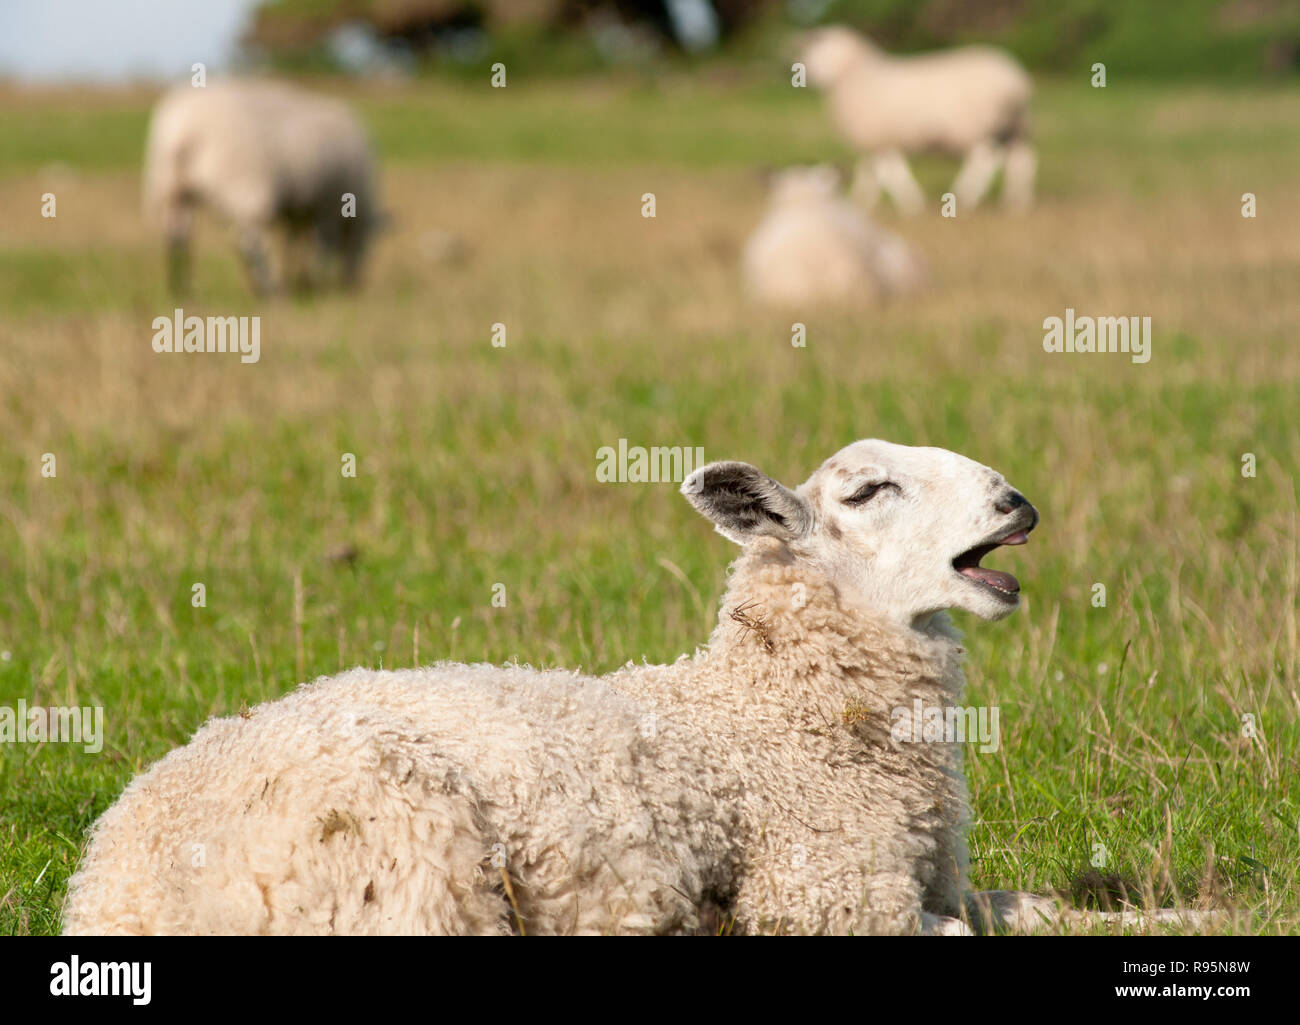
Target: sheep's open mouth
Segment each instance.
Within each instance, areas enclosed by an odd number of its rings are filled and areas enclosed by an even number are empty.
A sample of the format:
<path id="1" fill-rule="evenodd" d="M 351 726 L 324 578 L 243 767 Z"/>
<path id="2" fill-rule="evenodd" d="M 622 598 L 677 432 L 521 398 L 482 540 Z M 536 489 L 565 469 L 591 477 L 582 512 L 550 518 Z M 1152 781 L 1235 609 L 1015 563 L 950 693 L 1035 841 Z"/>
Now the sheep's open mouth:
<path id="1" fill-rule="evenodd" d="M 981 560 L 995 549 L 1004 545 L 1016 545 L 1028 543 L 1028 531 L 1018 530 L 998 540 L 979 545 L 961 554 L 954 559 L 952 564 L 958 573 L 996 593 L 1000 598 L 1013 599 L 1018 596 L 1020 585 L 1016 577 L 1006 572 L 980 567 Z"/>

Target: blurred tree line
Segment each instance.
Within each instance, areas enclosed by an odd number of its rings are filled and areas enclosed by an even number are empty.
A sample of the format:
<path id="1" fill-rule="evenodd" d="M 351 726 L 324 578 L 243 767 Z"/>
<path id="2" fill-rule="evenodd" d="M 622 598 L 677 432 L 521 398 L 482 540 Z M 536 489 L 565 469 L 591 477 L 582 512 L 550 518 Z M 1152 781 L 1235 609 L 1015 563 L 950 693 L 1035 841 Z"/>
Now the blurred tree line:
<path id="1" fill-rule="evenodd" d="M 1250 77 L 1295 75 L 1300 68 L 1300 0 L 266 0 L 258 7 L 246 40 L 251 49 L 281 64 L 313 65 L 365 72 L 460 66 L 481 69 L 484 59 L 505 60 L 509 66 L 556 73 L 676 59 L 731 60 L 774 53 L 792 29 L 833 22 L 855 25 L 890 50 L 909 51 L 979 41 L 1005 46 L 1037 72 L 1078 73 L 1098 60 L 1127 77 Z"/>

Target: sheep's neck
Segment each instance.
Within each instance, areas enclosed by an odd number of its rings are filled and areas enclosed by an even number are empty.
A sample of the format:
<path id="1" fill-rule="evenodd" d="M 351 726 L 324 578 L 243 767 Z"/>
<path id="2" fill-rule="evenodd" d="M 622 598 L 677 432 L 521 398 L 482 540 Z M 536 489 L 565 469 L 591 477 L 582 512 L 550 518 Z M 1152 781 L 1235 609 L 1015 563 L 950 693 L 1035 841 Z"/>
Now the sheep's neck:
<path id="1" fill-rule="evenodd" d="M 771 691 L 785 705 L 804 696 L 811 705 L 852 700 L 879 679 L 901 680 L 907 691 L 924 700 L 956 699 L 961 688 L 960 645 L 945 616 L 935 617 L 926 633 L 849 606 L 828 579 L 794 559 L 782 544 L 752 545 L 732 567 L 727 594 L 723 598 L 719 621 L 706 650 L 698 656 L 700 679 L 708 685 L 743 692 L 752 699 Z"/>

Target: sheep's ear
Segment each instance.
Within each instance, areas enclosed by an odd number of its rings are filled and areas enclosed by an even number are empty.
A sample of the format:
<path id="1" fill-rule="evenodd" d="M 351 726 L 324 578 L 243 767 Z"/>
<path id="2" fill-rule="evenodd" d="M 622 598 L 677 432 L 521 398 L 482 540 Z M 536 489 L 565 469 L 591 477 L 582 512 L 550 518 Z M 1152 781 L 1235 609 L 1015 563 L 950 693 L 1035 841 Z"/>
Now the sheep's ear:
<path id="1" fill-rule="evenodd" d="M 683 483 L 681 491 L 698 511 L 713 522 L 718 532 L 742 546 L 758 536 L 771 536 L 786 540 L 802 537 L 811 530 L 813 519 L 811 508 L 807 501 L 750 464 L 733 461 L 711 463 L 693 472 Z"/>

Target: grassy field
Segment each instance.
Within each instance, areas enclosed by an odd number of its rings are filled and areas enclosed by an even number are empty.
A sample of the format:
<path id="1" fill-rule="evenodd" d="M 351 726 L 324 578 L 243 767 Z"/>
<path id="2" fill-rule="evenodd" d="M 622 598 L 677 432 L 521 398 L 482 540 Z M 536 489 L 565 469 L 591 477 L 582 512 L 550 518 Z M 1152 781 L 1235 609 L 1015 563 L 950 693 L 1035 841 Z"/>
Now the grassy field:
<path id="1" fill-rule="evenodd" d="M 969 703 L 1000 706 L 1002 749 L 970 758 L 973 876 L 979 888 L 1061 889 L 1082 898 L 1124 885 L 1147 901 L 1238 908 L 1237 932 L 1300 932 L 1300 734 L 1297 503 L 1300 282 L 1300 91 L 1043 84 L 1035 118 L 1042 155 L 1040 206 L 1024 219 L 986 211 L 901 225 L 933 265 L 933 290 L 883 309 L 807 316 L 807 348 L 790 346 L 791 318 L 748 310 L 737 288 L 737 254 L 763 203 L 758 165 L 841 156 L 816 97 L 738 75 L 595 83 L 349 86 L 384 156 L 383 191 L 398 223 L 379 245 L 362 295 L 259 303 L 245 292 L 232 249 L 216 224 L 203 226 L 191 312 L 262 316 L 262 361 L 153 353 L 151 319 L 173 309 L 163 287 L 160 245 L 138 216 L 138 164 L 150 95 L 133 91 L 0 93 L 0 472 L 0 704 L 102 705 L 107 739 L 97 756 L 70 745 L 0 745 L 0 933 L 51 933 L 87 827 L 131 777 L 202 724 L 349 664 L 400 666 L 446 658 L 612 669 L 629 658 L 670 659 L 707 638 L 732 549 L 667 485 L 598 484 L 595 450 L 616 443 L 702 446 L 707 458 L 744 458 L 794 485 L 835 449 L 860 436 L 952 448 L 1003 471 L 1043 513 L 1032 543 L 997 560 L 1023 580 L 1023 610 L 997 625 L 959 618 L 969 637 Z M 1044 353 L 1042 320 L 1065 311 L 1152 317 L 1153 358 Z M 917 168 L 933 197 L 956 169 L 936 160 Z M 438 257 L 444 231 L 465 243 L 461 261 Z M 641 218 L 642 193 L 656 193 L 657 218 Z M 1240 216 L 1244 192 L 1258 195 L 1258 217 Z M 44 192 L 57 195 L 57 218 L 39 216 Z M 343 453 L 356 454 L 357 478 L 340 475 Z M 57 457 L 57 477 L 40 475 L 43 453 Z M 191 607 L 194 583 L 206 585 L 207 607 Z M 507 325 L 506 347 L 491 346 L 494 323 Z M 1255 455 L 1257 476 L 1242 477 L 1243 454 Z"/>

